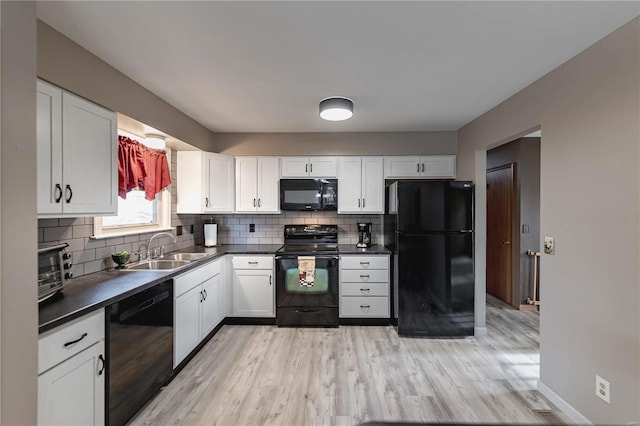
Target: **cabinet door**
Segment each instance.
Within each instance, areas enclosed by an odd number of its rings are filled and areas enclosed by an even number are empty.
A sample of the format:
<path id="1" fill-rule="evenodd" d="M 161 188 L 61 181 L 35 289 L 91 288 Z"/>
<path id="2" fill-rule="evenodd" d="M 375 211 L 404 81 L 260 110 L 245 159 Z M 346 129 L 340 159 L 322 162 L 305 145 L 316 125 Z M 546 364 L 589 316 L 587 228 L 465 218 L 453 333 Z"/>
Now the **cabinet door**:
<path id="1" fill-rule="evenodd" d="M 258 161 L 257 157 L 236 157 L 236 212 L 252 212 L 257 210 L 257 200 L 258 186 L 257 167 Z"/>
<path id="2" fill-rule="evenodd" d="M 338 191 L 338 213 L 360 213 L 362 204 L 361 189 L 362 184 L 361 177 L 361 157 L 345 157 L 340 159 L 340 167 Z"/>
<path id="3" fill-rule="evenodd" d="M 62 178 L 62 90 L 38 80 L 37 87 L 37 209 L 38 214 L 53 214 L 62 212 L 63 183 Z"/>
<path id="4" fill-rule="evenodd" d="M 362 213 L 384 213 L 384 190 L 383 161 L 382 157 L 362 157 Z"/>
<path id="5" fill-rule="evenodd" d="M 178 214 L 198 214 L 204 211 L 208 194 L 205 183 L 208 179 L 206 158 L 204 157 L 205 153 L 198 151 L 177 151 L 177 168 L 176 172 L 177 178 L 177 202 L 176 209 Z"/>
<path id="6" fill-rule="evenodd" d="M 393 156 L 384 158 L 384 178 L 396 178 L 417 177 L 421 175 L 421 164 L 420 157 L 410 156 Z"/>
<path id="7" fill-rule="evenodd" d="M 239 317 L 275 317 L 275 288 L 272 271 L 268 270 L 235 270 L 233 284 L 233 315 Z"/>
<path id="8" fill-rule="evenodd" d="M 222 318 L 220 301 L 221 285 L 221 276 L 219 274 L 202 283 L 203 300 L 202 305 L 202 316 L 201 320 L 202 324 L 202 333 L 200 337 L 201 339 L 207 336 L 220 322 Z"/>
<path id="9" fill-rule="evenodd" d="M 259 157 L 258 160 L 258 207 L 257 211 L 265 212 L 279 213 L 280 209 L 279 200 L 279 158 L 275 157 Z"/>
<path id="10" fill-rule="evenodd" d="M 200 340 L 200 316 L 202 296 L 201 291 L 202 287 L 198 285 L 175 299 L 174 304 L 174 368 L 193 350 Z"/>
<path id="11" fill-rule="evenodd" d="M 62 156 L 64 188 L 63 213 L 68 214 L 117 214 L 117 148 L 116 117 L 114 113 L 74 95 L 63 93 L 63 151 Z"/>
<path id="12" fill-rule="evenodd" d="M 421 170 L 422 177 L 449 178 L 455 178 L 456 172 L 456 155 L 447 155 L 445 156 L 425 156 L 421 158 L 422 167 Z"/>
<path id="13" fill-rule="evenodd" d="M 207 179 L 206 178 L 205 202 L 204 211 L 209 213 L 220 212 L 234 212 L 234 188 L 235 184 L 234 171 L 234 165 L 235 159 L 231 156 L 209 153 L 205 156 Z"/>
<path id="14" fill-rule="evenodd" d="M 309 177 L 309 161 L 308 157 L 281 157 L 282 165 L 282 172 L 281 177 L 286 178 Z"/>
<path id="15" fill-rule="evenodd" d="M 105 393 L 104 340 L 102 340 L 44 373 L 38 377 L 38 425 L 104 425 Z"/>
<path id="16" fill-rule="evenodd" d="M 310 157 L 309 162 L 309 176 L 313 177 L 317 177 L 334 178 L 337 176 L 337 159 L 334 157 Z"/>

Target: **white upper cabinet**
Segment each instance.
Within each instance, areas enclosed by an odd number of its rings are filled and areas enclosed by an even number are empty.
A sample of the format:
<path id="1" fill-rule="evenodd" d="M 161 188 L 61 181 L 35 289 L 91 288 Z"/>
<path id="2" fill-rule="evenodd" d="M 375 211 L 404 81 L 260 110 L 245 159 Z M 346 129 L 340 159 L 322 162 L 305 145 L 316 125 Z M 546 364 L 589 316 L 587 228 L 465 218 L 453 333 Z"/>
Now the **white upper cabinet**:
<path id="1" fill-rule="evenodd" d="M 37 90 L 37 140 L 38 174 L 38 213 L 40 217 L 52 217 L 117 214 L 117 130 L 115 113 L 42 81 L 38 81 Z"/>
<path id="2" fill-rule="evenodd" d="M 456 174 L 456 155 L 435 155 L 433 156 L 390 156 L 384 158 L 384 179 L 395 178 L 455 178 Z"/>
<path id="3" fill-rule="evenodd" d="M 177 213 L 229 213 L 234 211 L 235 194 L 234 189 L 235 182 L 234 173 L 235 160 L 233 156 L 197 151 L 179 151 L 177 159 Z"/>
<path id="4" fill-rule="evenodd" d="M 384 194 L 383 161 L 383 157 L 343 157 L 338 160 L 339 167 L 338 180 L 338 213 L 365 213 L 378 214 L 384 212 Z"/>
<path id="5" fill-rule="evenodd" d="M 236 212 L 241 213 L 279 213 L 279 158 L 275 157 L 236 157 Z"/>
<path id="6" fill-rule="evenodd" d="M 334 178 L 337 176 L 337 157 L 332 157 L 319 156 L 317 157 L 281 157 L 282 171 L 281 178 L 302 178 L 311 177 Z"/>

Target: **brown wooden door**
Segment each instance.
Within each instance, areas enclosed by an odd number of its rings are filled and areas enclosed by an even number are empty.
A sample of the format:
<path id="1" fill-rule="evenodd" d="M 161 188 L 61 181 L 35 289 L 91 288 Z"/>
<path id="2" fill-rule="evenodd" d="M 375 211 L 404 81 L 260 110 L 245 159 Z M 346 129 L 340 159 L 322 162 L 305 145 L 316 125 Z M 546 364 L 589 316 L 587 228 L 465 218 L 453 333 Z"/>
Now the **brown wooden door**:
<path id="1" fill-rule="evenodd" d="M 492 169 L 487 171 L 487 237 L 486 260 L 486 280 L 487 292 L 510 304 L 512 303 L 513 268 L 512 259 L 514 194 L 514 163 Z"/>

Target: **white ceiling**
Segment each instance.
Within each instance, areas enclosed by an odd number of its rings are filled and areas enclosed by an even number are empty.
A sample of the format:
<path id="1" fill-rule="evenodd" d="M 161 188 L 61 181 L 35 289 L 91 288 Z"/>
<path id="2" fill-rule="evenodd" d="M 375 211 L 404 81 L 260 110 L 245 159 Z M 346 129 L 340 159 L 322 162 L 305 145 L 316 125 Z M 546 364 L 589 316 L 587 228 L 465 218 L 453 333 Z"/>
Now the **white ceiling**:
<path id="1" fill-rule="evenodd" d="M 38 2 L 38 17 L 214 132 L 434 131 L 456 130 L 632 19 L 639 14 L 640 2 L 499 2 L 300 1 L 296 2 L 156 2 L 146 1 L 100 2 L 86 1 L 54 2 Z M 334 94 L 354 99 L 354 117 L 344 122 L 325 122 L 318 117 L 318 101 Z"/>

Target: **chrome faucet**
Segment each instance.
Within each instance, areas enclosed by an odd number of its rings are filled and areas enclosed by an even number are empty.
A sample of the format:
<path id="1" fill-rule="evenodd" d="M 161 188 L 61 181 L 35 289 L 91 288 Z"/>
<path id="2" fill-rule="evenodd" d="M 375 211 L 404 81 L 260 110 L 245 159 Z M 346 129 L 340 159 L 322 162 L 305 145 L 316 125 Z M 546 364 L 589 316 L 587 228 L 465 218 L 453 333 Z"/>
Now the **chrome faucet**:
<path id="1" fill-rule="evenodd" d="M 156 233 L 151 236 L 147 245 L 147 251 L 146 256 L 147 260 L 151 260 L 151 243 L 154 238 L 161 236 L 168 236 L 172 238 L 175 245 L 176 242 L 177 244 L 177 239 L 172 233 L 168 232 L 159 232 L 157 233 Z"/>

